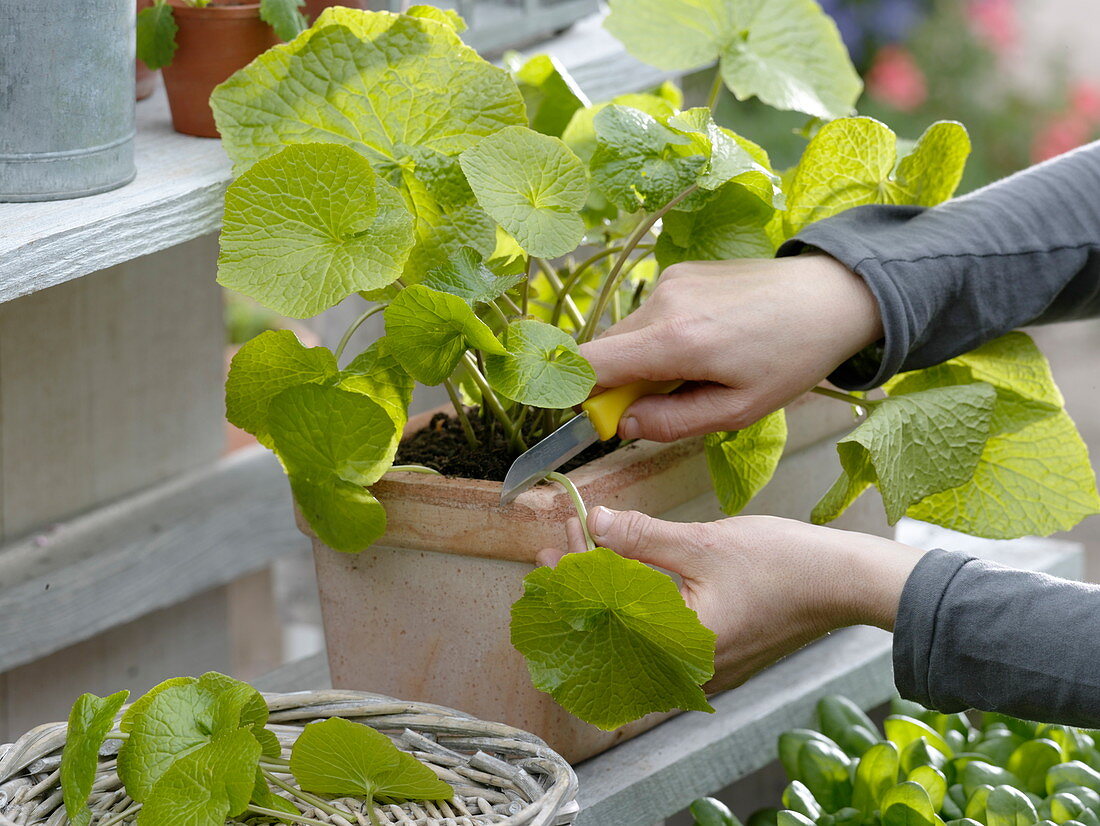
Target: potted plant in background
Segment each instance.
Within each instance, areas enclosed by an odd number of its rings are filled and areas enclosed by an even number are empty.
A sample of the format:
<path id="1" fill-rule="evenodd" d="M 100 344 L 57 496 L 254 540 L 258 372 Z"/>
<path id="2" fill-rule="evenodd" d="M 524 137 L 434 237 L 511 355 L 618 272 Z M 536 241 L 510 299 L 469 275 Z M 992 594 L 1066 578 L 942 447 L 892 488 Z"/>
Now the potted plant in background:
<path id="1" fill-rule="evenodd" d="M 304 530 L 314 539 L 334 684 L 443 703 L 533 730 L 573 761 L 588 756 L 661 718 L 606 732 L 647 713 L 708 706 L 700 687 L 713 668 L 713 642 L 664 575 L 610 553 L 578 555 L 555 571 L 530 572 L 536 550 L 559 541 L 562 523 L 584 499 L 688 520 L 741 511 L 770 480 L 784 454 L 838 434 L 841 474 L 831 489 L 782 489 L 763 509 L 797 515 L 829 522 L 872 486 L 880 491 L 890 523 L 907 514 L 986 536 L 1050 534 L 1100 509 L 1088 457 L 1040 353 L 1024 334 L 1012 334 L 943 366 L 900 376 L 875 400 L 824 388 L 791 408 L 790 431 L 783 410 L 743 430 L 668 445 L 604 443 L 557 487 L 537 487 L 501 508 L 499 480 L 513 457 L 566 420 L 592 390 L 596 378 L 577 347 L 649 297 L 659 270 L 685 260 L 767 256 L 804 225 L 860 203 L 936 204 L 952 195 L 970 144 L 959 123 L 935 122 L 911 145 L 873 119 L 850 116 L 861 87 L 831 22 L 811 0 L 770 6 L 754 18 L 702 35 L 673 21 L 692 18 L 690 4 L 616 0 L 607 24 L 635 55 L 684 69 L 719 59 L 711 105 L 722 88 L 814 117 L 799 165 L 779 175 L 764 149 L 714 122 L 709 108 L 684 109 L 674 86 L 590 106 L 552 59 L 537 58 L 510 76 L 461 43 L 455 14 L 415 5 L 402 15 L 331 9 L 291 43 L 274 48 L 218 88 L 211 103 L 238 177 L 227 193 L 218 280 L 289 317 L 311 317 L 357 292 L 370 303 L 334 352 L 302 346 L 290 332 L 263 333 L 240 349 L 227 380 L 227 417 L 275 451 L 289 476 Z M 413 382 L 444 385 L 452 400 L 450 415 L 407 421 Z M 1050 439 L 1061 445 L 1057 489 L 1018 478 Z M 387 334 L 350 361 L 344 346 L 360 323 L 381 312 Z M 611 584 L 630 582 L 653 595 L 621 605 Z M 569 577 L 579 577 L 592 601 L 583 607 L 568 600 Z M 630 668 L 640 651 L 659 668 Z M 936 452 L 948 433 L 952 456 Z M 608 622 L 630 631 L 606 635 Z M 608 686 L 630 686 L 629 699 Z"/>
<path id="2" fill-rule="evenodd" d="M 140 101 L 150 96 L 155 89 L 156 81 L 156 72 L 139 59 L 135 59 L 136 84 L 136 99 Z M 152 6 L 154 0 L 137 0 L 137 13 L 140 17 L 142 10 Z"/>
<path id="3" fill-rule="evenodd" d="M 257 2 L 240 2 L 236 0 L 153 0 L 137 17 L 137 51 L 139 59 L 150 70 L 162 70 L 174 126 L 177 132 L 203 137 L 219 137 L 208 102 L 211 92 L 221 82 L 279 41 L 292 39 L 307 25 L 299 9 L 303 0 L 261 0 Z"/>

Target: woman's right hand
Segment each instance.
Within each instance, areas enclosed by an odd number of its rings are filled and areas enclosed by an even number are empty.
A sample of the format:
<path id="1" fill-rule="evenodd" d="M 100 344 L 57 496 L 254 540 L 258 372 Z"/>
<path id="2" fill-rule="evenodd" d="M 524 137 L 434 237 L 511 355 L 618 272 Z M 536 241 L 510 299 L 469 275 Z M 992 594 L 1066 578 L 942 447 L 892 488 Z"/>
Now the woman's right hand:
<path id="1" fill-rule="evenodd" d="M 819 253 L 776 259 L 752 259 L 717 262 L 685 262 L 666 269 L 652 295 L 637 310 L 599 338 L 581 346 L 581 352 L 594 367 L 600 387 L 616 387 L 639 379 L 660 380 L 680 379 L 692 382 L 670 396 L 646 396 L 633 404 L 619 423 L 620 437 L 670 441 L 716 431 L 740 429 L 786 405 L 824 379 L 844 361 L 884 335 L 877 303 L 864 281 L 832 257 Z"/>

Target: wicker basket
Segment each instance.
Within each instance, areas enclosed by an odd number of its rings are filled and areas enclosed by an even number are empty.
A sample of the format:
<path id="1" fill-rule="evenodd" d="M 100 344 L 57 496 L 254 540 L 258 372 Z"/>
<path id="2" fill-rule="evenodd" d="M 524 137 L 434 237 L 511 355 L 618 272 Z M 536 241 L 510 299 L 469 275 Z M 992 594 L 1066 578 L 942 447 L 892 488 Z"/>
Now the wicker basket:
<path id="1" fill-rule="evenodd" d="M 413 754 L 456 789 L 452 801 L 376 805 L 376 812 L 383 823 L 411 826 L 555 826 L 573 823 L 577 810 L 574 800 L 578 780 L 567 762 L 534 735 L 505 725 L 483 721 L 445 707 L 396 700 L 380 695 L 343 689 L 264 695 L 271 711 L 269 725 L 287 751 L 308 722 L 337 716 L 363 723 L 388 734 L 398 747 Z M 0 826 L 61 826 L 68 823 L 63 807 L 58 768 L 67 730 L 64 722 L 36 727 L 11 745 L 0 745 Z M 114 769 L 119 740 L 105 742 L 90 805 L 96 813 L 93 824 L 132 805 Z M 346 817 L 330 816 L 311 807 L 302 810 L 307 816 L 340 826 L 361 826 L 368 823 L 364 801 L 352 798 L 332 799 L 332 806 L 348 811 Z"/>

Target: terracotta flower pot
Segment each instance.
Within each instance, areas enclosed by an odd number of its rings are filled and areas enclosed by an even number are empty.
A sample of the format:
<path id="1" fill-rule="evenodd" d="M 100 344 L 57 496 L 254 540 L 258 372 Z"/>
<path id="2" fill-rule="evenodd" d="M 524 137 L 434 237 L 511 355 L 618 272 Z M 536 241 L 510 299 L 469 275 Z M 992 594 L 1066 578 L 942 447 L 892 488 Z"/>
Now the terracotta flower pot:
<path id="1" fill-rule="evenodd" d="M 142 100 L 148 97 L 155 91 L 156 81 L 156 72 L 150 69 L 140 60 L 135 60 L 136 84 L 136 100 Z M 138 14 L 145 8 L 149 7 L 153 4 L 153 0 L 137 0 L 136 5 Z"/>
<path id="2" fill-rule="evenodd" d="M 562 545 L 564 521 L 575 513 L 565 491 L 545 484 L 523 493 L 509 507 L 499 507 L 500 483 L 437 477 L 409 473 L 391 475 L 371 489 L 388 510 L 388 532 L 378 544 L 359 555 L 334 552 L 315 537 L 299 516 L 299 525 L 313 543 L 333 685 L 446 705 L 532 731 L 574 763 L 658 724 L 668 715 L 653 715 L 613 732 L 604 732 L 577 719 L 533 687 L 523 657 L 510 646 L 510 611 L 539 548 Z M 712 520 L 721 516 L 711 485 L 700 438 L 667 445 L 638 441 L 570 473 L 586 501 L 682 521 Z M 847 407 L 815 395 L 789 408 L 790 441 L 773 483 L 752 503 L 751 512 L 807 518 L 813 504 L 835 479 L 839 467 L 831 437 L 851 429 L 853 422 Z M 883 532 L 886 527 L 880 503 L 867 495 L 839 521 L 844 527 Z M 423 426 L 425 417 L 418 417 L 410 425 Z"/>
<path id="3" fill-rule="evenodd" d="M 344 6 L 352 8 L 361 9 L 366 8 L 366 4 L 365 0 L 306 0 L 304 12 L 308 21 L 312 24 L 324 9 L 334 6 Z"/>
<path id="4" fill-rule="evenodd" d="M 236 5 L 213 5 L 202 8 L 187 7 L 182 0 L 169 0 L 177 26 L 177 48 L 172 63 L 162 70 L 175 130 L 185 134 L 214 138 L 219 137 L 208 98 L 216 86 L 279 41 L 272 28 L 259 18 L 259 2 Z"/>

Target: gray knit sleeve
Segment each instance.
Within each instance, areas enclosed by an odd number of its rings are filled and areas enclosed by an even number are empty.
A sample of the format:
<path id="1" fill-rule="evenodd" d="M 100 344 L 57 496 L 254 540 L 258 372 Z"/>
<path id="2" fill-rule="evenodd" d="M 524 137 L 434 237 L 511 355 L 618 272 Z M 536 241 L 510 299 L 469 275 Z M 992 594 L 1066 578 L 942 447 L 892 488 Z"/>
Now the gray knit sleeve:
<path id="1" fill-rule="evenodd" d="M 938 364 L 1019 326 L 1100 315 L 1100 145 L 1099 141 L 936 207 L 862 206 L 809 226 L 779 249 L 781 257 L 815 247 L 837 258 L 865 280 L 880 306 L 885 332 L 883 341 L 841 366 L 829 379 L 843 388 L 864 390 L 877 386 L 898 372 Z"/>
<path id="2" fill-rule="evenodd" d="M 969 708 L 996 711 L 1027 719 L 1089 727 L 1100 727 L 1100 587 L 1061 579 L 1034 572 L 1010 569 L 960 553 L 935 550 L 923 556 L 904 586 L 895 627 L 893 653 L 896 686 L 903 697 L 944 712 L 957 712 Z"/>

